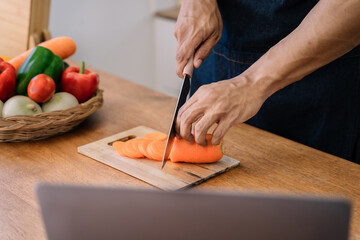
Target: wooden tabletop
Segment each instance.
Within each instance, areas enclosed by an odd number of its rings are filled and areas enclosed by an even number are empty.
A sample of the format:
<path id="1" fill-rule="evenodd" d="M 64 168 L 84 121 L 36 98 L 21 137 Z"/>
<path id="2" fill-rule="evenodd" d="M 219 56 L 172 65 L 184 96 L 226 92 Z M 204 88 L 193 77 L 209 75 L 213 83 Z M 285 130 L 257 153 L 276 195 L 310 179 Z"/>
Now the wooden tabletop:
<path id="1" fill-rule="evenodd" d="M 76 129 L 63 135 L 40 141 L 20 143 L 0 143 L 0 239 L 46 239 L 42 221 L 39 214 L 39 209 L 34 192 L 35 185 L 40 182 L 61 183 L 69 183 L 108 186 L 124 186 L 138 188 L 154 188 L 147 184 L 110 167 L 77 153 L 77 147 L 137 126 L 141 125 L 167 132 L 176 100 L 173 98 L 99 71 L 101 80 L 100 88 L 104 90 L 104 106 L 90 117 Z M 350 234 L 352 240 L 360 240 L 360 166 L 355 164 L 258 129 L 245 124 L 241 124 L 232 128 L 225 137 L 225 154 L 241 161 L 240 167 L 231 170 L 194 188 L 215 191 L 255 191 L 294 194 L 312 194 L 341 196 L 350 199 L 353 203 Z"/>

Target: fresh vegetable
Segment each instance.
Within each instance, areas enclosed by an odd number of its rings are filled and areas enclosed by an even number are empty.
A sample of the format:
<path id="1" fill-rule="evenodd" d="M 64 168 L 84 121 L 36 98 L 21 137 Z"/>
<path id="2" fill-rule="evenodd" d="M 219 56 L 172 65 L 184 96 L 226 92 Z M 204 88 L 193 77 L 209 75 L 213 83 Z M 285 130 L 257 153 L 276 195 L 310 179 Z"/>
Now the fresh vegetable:
<path id="1" fill-rule="evenodd" d="M 144 139 L 140 138 L 138 144 L 138 148 L 139 152 L 145 156 L 146 158 L 151 159 L 151 156 L 148 154 L 147 149 L 148 145 L 152 142 L 152 140 Z"/>
<path id="2" fill-rule="evenodd" d="M 60 90 L 61 78 L 62 73 L 64 65 L 62 60 L 59 56 L 55 55 L 48 49 L 43 47 L 37 46 L 33 50 L 29 56 L 27 57 L 25 61 L 20 68 L 17 74 L 16 87 L 16 93 L 20 95 L 26 95 L 28 85 L 32 78 L 39 74 L 44 74 L 52 78 L 56 85 L 56 91 Z"/>
<path id="3" fill-rule="evenodd" d="M 167 137 L 168 136 L 164 133 L 160 132 L 152 132 L 154 133 L 149 133 L 144 135 L 144 137 L 145 139 L 154 140 L 166 141 Z"/>
<path id="4" fill-rule="evenodd" d="M 56 86 L 52 78 L 44 74 L 39 74 L 32 78 L 28 86 L 27 92 L 29 97 L 33 100 L 39 103 L 43 103 L 47 101 L 54 95 Z"/>
<path id="5" fill-rule="evenodd" d="M 75 53 L 76 49 L 76 45 L 74 41 L 71 38 L 67 37 L 57 37 L 41 43 L 37 46 L 41 46 L 50 50 L 56 55 L 58 55 L 60 58 L 65 59 L 71 56 Z M 14 67 L 17 71 L 18 71 L 25 60 L 30 54 L 31 53 L 33 49 L 31 49 L 13 58 L 9 61 Z"/>
<path id="6" fill-rule="evenodd" d="M 121 156 L 133 158 L 141 158 L 145 157 L 149 159 L 152 159 L 149 155 L 146 150 L 147 146 L 153 141 L 141 138 L 135 138 L 137 139 L 132 139 L 132 141 L 128 140 L 127 142 L 117 141 L 112 144 L 114 148 Z"/>
<path id="7" fill-rule="evenodd" d="M 127 157 L 126 153 L 125 155 L 124 147 L 126 142 L 118 141 L 117 141 L 112 144 L 112 145 L 117 152 L 122 156 Z"/>
<path id="8" fill-rule="evenodd" d="M 0 99 L 0 117 L 2 117 L 2 115 L 3 103 Z"/>
<path id="9" fill-rule="evenodd" d="M 63 61 L 64 67 L 63 66 L 64 71 L 68 66 L 69 68 L 69 64 L 67 62 Z"/>
<path id="10" fill-rule="evenodd" d="M 124 150 L 127 156 L 131 158 L 142 158 L 145 156 L 139 151 L 138 146 L 138 139 L 134 138 L 136 139 L 133 139 L 126 141 L 124 146 Z"/>
<path id="11" fill-rule="evenodd" d="M 61 110 L 65 110 L 75 106 L 79 104 L 76 98 L 72 95 L 66 92 L 57 92 L 59 93 L 55 93 L 52 98 L 48 101 L 42 104 L 42 108 L 43 112 L 47 112 Z"/>
<path id="12" fill-rule="evenodd" d="M 13 58 L 5 56 L 0 56 L 1 59 L 3 59 L 3 61 L 8 62 Z"/>
<path id="13" fill-rule="evenodd" d="M 211 145 L 211 134 L 207 134 L 206 138 L 208 146 L 204 147 L 195 143 L 190 143 L 183 139 L 175 138 L 172 146 L 169 158 L 173 162 L 201 163 L 210 163 L 215 162 L 219 160 L 223 157 L 223 144 L 215 145 Z M 114 142 L 113 146 L 115 149 L 121 156 L 133 158 L 138 158 L 147 157 L 145 158 L 161 161 L 165 150 L 166 142 L 161 140 L 151 140 L 143 138 L 137 138 L 126 141 L 128 142 Z"/>
<path id="14" fill-rule="evenodd" d="M 99 82 L 99 77 L 97 73 L 91 72 L 85 68 L 85 64 L 83 61 L 80 68 L 72 66 L 68 67 L 63 73 L 61 81 L 62 91 L 70 93 L 76 97 L 81 104 L 89 99 L 90 99 L 95 92 L 98 86 Z"/>
<path id="15" fill-rule="evenodd" d="M 0 57 L 0 100 L 4 101 L 13 95 L 15 91 L 16 75 L 14 67 L 10 64 L 4 61 Z"/>
<path id="16" fill-rule="evenodd" d="M 23 96 L 17 95 L 12 97 L 5 102 L 2 111 L 2 115 L 3 117 L 7 117 L 19 115 L 30 115 L 40 113 L 42 113 L 41 107 L 35 102 L 29 98 L 25 96 Z"/>
<path id="17" fill-rule="evenodd" d="M 172 162 L 178 162 L 199 163 L 210 163 L 215 162 L 219 160 L 223 157 L 223 153 L 222 149 L 223 145 L 222 143 L 218 145 L 211 145 L 211 139 L 212 135 L 207 133 L 206 138 L 207 142 L 207 146 L 202 146 L 195 143 L 190 143 L 182 139 L 175 138 L 170 154 L 169 158 L 170 158 Z"/>
<path id="18" fill-rule="evenodd" d="M 151 159 L 160 161 L 162 160 L 166 145 L 166 142 L 158 140 L 153 140 L 147 147 L 147 152 Z"/>

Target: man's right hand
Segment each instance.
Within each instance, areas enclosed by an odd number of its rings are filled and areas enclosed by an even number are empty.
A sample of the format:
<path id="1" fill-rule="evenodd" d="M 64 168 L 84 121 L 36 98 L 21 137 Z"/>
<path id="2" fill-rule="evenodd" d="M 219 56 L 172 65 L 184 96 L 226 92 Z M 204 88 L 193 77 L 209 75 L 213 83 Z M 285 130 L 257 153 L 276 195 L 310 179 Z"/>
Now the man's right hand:
<path id="1" fill-rule="evenodd" d="M 220 39 L 222 31 L 222 21 L 216 0 L 183 0 L 175 28 L 174 33 L 178 43 L 176 51 L 176 72 L 179 77 L 183 78 L 183 70 L 190 57 L 194 54 L 194 67 L 198 68 L 201 64 L 209 55 L 212 49 Z"/>

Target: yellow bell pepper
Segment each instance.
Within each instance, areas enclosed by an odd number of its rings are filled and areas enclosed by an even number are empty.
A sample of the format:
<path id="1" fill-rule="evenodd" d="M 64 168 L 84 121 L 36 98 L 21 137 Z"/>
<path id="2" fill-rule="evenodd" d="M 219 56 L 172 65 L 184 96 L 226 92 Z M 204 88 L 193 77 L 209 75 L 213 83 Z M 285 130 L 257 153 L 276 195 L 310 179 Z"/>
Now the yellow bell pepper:
<path id="1" fill-rule="evenodd" d="M 6 62 L 7 62 L 13 58 L 5 56 L 0 56 L 0 58 L 1 58 Z"/>

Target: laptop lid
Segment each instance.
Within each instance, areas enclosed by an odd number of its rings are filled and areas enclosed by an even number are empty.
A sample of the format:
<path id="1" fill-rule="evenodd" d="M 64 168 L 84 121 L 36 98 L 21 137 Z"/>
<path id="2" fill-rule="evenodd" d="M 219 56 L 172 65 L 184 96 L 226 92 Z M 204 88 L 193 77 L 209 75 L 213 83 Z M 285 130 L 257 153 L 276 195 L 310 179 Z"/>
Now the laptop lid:
<path id="1" fill-rule="evenodd" d="M 169 192 L 153 190 L 137 190 L 97 187 L 41 185 L 36 188 L 47 233 L 49 240 L 65 239 L 69 240 L 88 239 L 154 239 L 158 240 L 165 239 L 192 239 L 196 240 L 229 239 L 262 240 L 345 240 L 348 236 L 350 205 L 348 201 L 341 199 L 336 199 L 274 195 L 252 193 L 216 193 L 187 191 Z"/>

